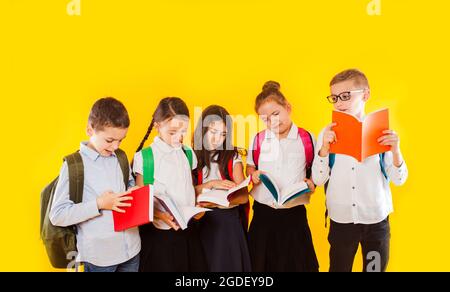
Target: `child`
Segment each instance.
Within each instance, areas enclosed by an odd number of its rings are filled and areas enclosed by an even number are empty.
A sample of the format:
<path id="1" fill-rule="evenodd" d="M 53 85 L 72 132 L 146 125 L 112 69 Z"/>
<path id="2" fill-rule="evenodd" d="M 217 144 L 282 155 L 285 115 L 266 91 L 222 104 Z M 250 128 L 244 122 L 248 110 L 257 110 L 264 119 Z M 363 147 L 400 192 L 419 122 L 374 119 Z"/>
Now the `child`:
<path id="1" fill-rule="evenodd" d="M 318 185 L 323 185 L 328 182 L 326 193 L 326 202 L 331 221 L 328 239 L 331 245 L 330 254 L 330 271 L 342 271 L 351 272 L 355 255 L 361 243 L 364 263 L 364 271 L 385 271 L 388 263 L 389 256 L 390 234 L 389 215 L 393 210 L 391 192 L 389 186 L 389 180 L 398 185 L 402 185 L 406 180 L 408 172 L 399 147 L 399 138 L 396 132 L 389 130 L 384 131 L 378 141 L 382 145 L 389 145 L 391 150 L 381 155 L 374 155 L 361 162 L 349 156 L 329 153 L 330 145 L 339 139 L 331 129 L 337 124 L 330 124 L 320 133 L 316 155 L 313 165 L 313 181 Z M 365 105 L 370 96 L 370 90 L 368 81 L 365 75 L 358 70 L 350 69 L 337 74 L 330 83 L 331 95 L 327 98 L 334 106 L 335 110 L 346 112 L 353 115 L 362 120 L 364 116 Z M 379 259 L 379 264 L 368 262 L 372 259 Z"/>
<path id="2" fill-rule="evenodd" d="M 243 167 L 242 160 L 236 147 L 232 146 L 232 132 L 233 124 L 230 116 L 224 108 L 219 106 L 210 106 L 204 110 L 195 131 L 194 142 L 194 147 L 198 162 L 198 166 L 194 173 L 197 194 L 201 194 L 204 189 L 229 189 L 244 181 Z M 230 203 L 230 207 L 221 207 L 212 203 L 200 203 L 201 207 L 214 208 L 212 212 L 207 212 L 199 225 L 201 238 L 205 252 L 210 272 L 249 272 L 251 268 L 246 236 L 242 222 L 246 222 L 246 218 L 241 218 L 239 205 L 245 205 L 248 201 L 248 194 L 247 189 L 242 189 L 236 197 Z"/>
<path id="3" fill-rule="evenodd" d="M 164 194 L 170 196 L 178 206 L 195 206 L 195 192 L 192 177 L 192 169 L 196 167 L 197 162 L 194 154 L 192 167 L 189 163 L 186 151 L 193 152 L 182 144 L 183 139 L 186 134 L 189 123 L 189 111 L 186 105 L 181 99 L 174 97 L 162 99 L 154 113 L 151 123 L 134 157 L 134 163 L 133 170 L 136 175 L 136 184 L 142 186 L 152 182 L 145 181 L 144 171 L 149 159 L 143 157 L 146 149 L 142 149 L 153 128 L 158 129 L 158 135 L 150 146 L 153 154 L 154 176 L 154 184 L 155 194 Z M 143 225 L 140 229 L 142 243 L 141 262 L 140 271 L 194 272 L 207 271 L 207 266 L 195 221 L 191 221 L 188 228 L 180 231 L 172 216 L 155 208 L 155 218 L 152 224 Z M 202 214 L 195 218 L 200 219 Z"/>
<path id="4" fill-rule="evenodd" d="M 97 101 L 90 112 L 87 129 L 87 133 L 90 138 L 88 142 L 81 143 L 79 152 L 82 158 L 84 169 L 84 187 L 82 203 L 76 204 L 70 200 L 69 185 L 69 176 L 67 162 L 63 164 L 55 192 L 54 199 L 50 213 L 50 219 L 53 225 L 63 227 L 77 225 L 77 236 L 78 262 L 84 262 L 84 272 L 137 272 L 139 265 L 139 255 L 141 244 L 139 233 L 137 228 L 130 229 L 122 232 L 114 232 L 112 210 L 119 212 L 125 212 L 120 208 L 132 205 L 126 191 L 127 187 L 134 185 L 134 179 L 130 176 L 125 180 L 120 166 L 119 145 L 126 136 L 130 122 L 127 111 L 121 102 L 113 98 L 104 98 Z M 128 186 L 123 182 L 128 180 Z M 129 168 L 127 161 L 125 166 Z"/>
<path id="5" fill-rule="evenodd" d="M 313 155 L 314 140 L 308 132 L 296 126 L 290 118 L 292 107 L 280 91 L 280 86 L 278 82 L 269 81 L 264 85 L 263 90 L 256 98 L 255 110 L 267 126 L 267 130 L 260 133 L 255 137 L 252 151 L 249 151 L 247 170 L 247 174 L 252 176 L 254 187 L 251 192 L 254 199 L 254 213 L 249 232 L 249 246 L 252 264 L 252 270 L 256 272 L 313 271 L 318 271 L 318 264 L 307 219 L 307 215 L 302 196 L 294 199 L 281 206 L 274 203 L 274 198 L 265 186 L 261 184 L 259 175 L 265 172 L 269 173 L 276 179 L 276 183 L 282 188 L 305 180 L 313 193 L 314 185 L 309 178 Z"/>

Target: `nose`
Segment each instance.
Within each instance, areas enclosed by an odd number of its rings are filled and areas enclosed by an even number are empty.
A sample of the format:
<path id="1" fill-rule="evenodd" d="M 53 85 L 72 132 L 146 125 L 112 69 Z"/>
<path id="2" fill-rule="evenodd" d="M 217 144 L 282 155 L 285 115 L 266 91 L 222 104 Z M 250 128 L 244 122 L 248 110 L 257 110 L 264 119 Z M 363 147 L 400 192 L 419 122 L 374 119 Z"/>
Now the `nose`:
<path id="1" fill-rule="evenodd" d="M 113 145 L 113 149 L 115 152 L 118 148 L 119 150 L 120 144 L 120 142 L 114 142 Z"/>

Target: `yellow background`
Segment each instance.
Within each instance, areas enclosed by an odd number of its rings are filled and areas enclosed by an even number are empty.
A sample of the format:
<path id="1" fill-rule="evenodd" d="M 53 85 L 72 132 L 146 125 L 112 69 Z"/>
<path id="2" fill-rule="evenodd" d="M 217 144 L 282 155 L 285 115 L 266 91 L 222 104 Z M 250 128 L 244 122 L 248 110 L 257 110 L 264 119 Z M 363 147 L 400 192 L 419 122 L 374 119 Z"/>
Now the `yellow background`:
<path id="1" fill-rule="evenodd" d="M 366 72 L 371 82 L 373 98 L 368 102 L 367 113 L 385 106 L 391 108 L 391 126 L 400 133 L 402 149 L 409 167 L 410 175 L 407 184 L 401 188 L 393 187 L 395 212 L 391 217 L 392 241 L 389 271 L 439 271 L 450 270 L 448 211 L 450 200 L 448 189 L 448 128 L 445 123 L 450 103 L 448 88 L 450 63 L 448 38 L 450 2 L 441 0 L 416 1 L 396 0 L 382 0 L 382 16 L 369 16 L 366 11 L 367 0 L 318 1 L 230 0 L 176 0 L 166 1 L 82 0 L 81 16 L 68 16 L 65 9 L 70 0 L 36 1 L 2 0 L 0 6 L 0 69 L 1 122 L 2 128 L 1 152 L 2 205 L 0 211 L 0 271 L 51 271 L 39 234 L 39 198 L 41 189 L 58 174 L 63 156 L 77 149 L 80 141 L 86 139 L 85 126 L 90 107 L 100 97 L 113 96 L 122 100 L 128 108 L 132 122 L 128 137 L 122 145 L 130 157 L 144 134 L 159 98 L 167 96 L 181 96 L 191 108 L 216 104 L 224 105 L 232 114 L 253 114 L 254 99 L 264 82 L 271 79 L 279 81 L 285 94 L 293 105 L 295 122 L 316 134 L 329 122 L 331 106 L 325 101 L 331 76 L 343 69 L 356 66 Z M 324 227 L 324 194 L 320 188 L 307 211 L 322 272 L 328 270 L 328 252 L 327 231 Z M 358 255 L 354 270 L 361 270 L 361 261 Z"/>

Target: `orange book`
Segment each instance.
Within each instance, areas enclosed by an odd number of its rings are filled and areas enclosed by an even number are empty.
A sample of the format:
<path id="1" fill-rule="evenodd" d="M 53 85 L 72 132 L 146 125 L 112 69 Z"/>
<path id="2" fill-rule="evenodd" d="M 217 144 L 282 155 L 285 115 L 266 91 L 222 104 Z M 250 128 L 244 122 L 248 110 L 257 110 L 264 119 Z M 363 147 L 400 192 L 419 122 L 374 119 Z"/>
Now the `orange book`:
<path id="1" fill-rule="evenodd" d="M 370 156 L 389 151 L 391 147 L 380 145 L 376 140 L 385 134 L 382 132 L 389 129 L 389 113 L 388 109 L 383 109 L 367 115 L 363 122 L 351 115 L 343 112 L 333 111 L 332 120 L 337 125 L 331 129 L 336 133 L 337 142 L 331 145 L 330 149 L 330 153 L 349 155 L 361 162 Z"/>
<path id="2" fill-rule="evenodd" d="M 125 210 L 125 213 L 121 213 L 114 211 L 113 212 L 114 229 L 116 232 L 121 231 L 149 223 L 149 222 L 153 221 L 153 201 L 154 203 L 153 186 L 151 185 L 147 185 L 131 192 L 128 196 L 132 197 L 133 199 L 129 201 L 126 201 L 126 203 L 131 203 L 131 207 L 121 207 L 121 209 Z"/>

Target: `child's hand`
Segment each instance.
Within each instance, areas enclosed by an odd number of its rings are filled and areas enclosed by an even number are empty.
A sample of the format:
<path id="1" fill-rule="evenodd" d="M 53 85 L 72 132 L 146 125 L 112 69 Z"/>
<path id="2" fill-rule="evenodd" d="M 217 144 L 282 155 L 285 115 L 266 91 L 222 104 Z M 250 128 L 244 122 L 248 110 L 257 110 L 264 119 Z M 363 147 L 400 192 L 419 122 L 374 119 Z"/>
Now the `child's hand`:
<path id="1" fill-rule="evenodd" d="M 252 178 L 251 178 L 254 185 L 257 185 L 261 183 L 260 177 L 259 176 L 264 173 L 263 172 L 259 170 L 255 170 L 257 171 L 254 171 L 251 175 Z"/>
<path id="2" fill-rule="evenodd" d="M 228 180 L 213 180 L 208 183 L 208 188 L 211 189 L 219 189 L 228 190 L 236 186 L 236 183 L 233 182 Z"/>
<path id="3" fill-rule="evenodd" d="M 195 220 L 199 220 L 204 216 L 206 212 L 203 212 L 199 213 L 196 215 L 194 217 Z"/>
<path id="4" fill-rule="evenodd" d="M 310 194 L 313 194 L 315 191 L 315 186 L 312 180 L 305 178 L 304 180 L 307 184 L 310 191 Z"/>
<path id="5" fill-rule="evenodd" d="M 328 125 L 324 131 L 323 138 L 323 142 L 322 147 L 319 154 L 323 157 L 327 156 L 329 153 L 331 143 L 332 144 L 337 142 L 337 140 L 336 133 L 331 129 L 337 125 L 336 123 L 332 123 Z"/>
<path id="6" fill-rule="evenodd" d="M 132 203 L 125 203 L 125 201 L 130 201 L 134 198 L 127 196 L 125 196 L 131 193 L 130 189 L 129 191 L 122 193 L 118 194 L 111 192 L 113 191 L 108 191 L 104 193 L 99 197 L 97 199 L 97 206 L 99 210 L 112 210 L 121 213 L 125 213 L 125 210 L 121 209 L 121 207 L 130 207 Z"/>
<path id="7" fill-rule="evenodd" d="M 159 219 L 166 223 L 168 225 L 173 229 L 176 231 L 179 230 L 180 227 L 175 223 L 173 216 L 172 217 L 169 213 L 160 211 L 161 210 L 155 210 L 154 216 Z"/>
<path id="8" fill-rule="evenodd" d="M 395 154 L 400 152 L 400 147 L 399 145 L 400 143 L 398 134 L 395 131 L 391 130 L 387 130 L 383 131 L 384 136 L 380 137 L 377 141 L 378 141 L 380 145 L 390 146 L 391 147 L 391 151 Z"/>

